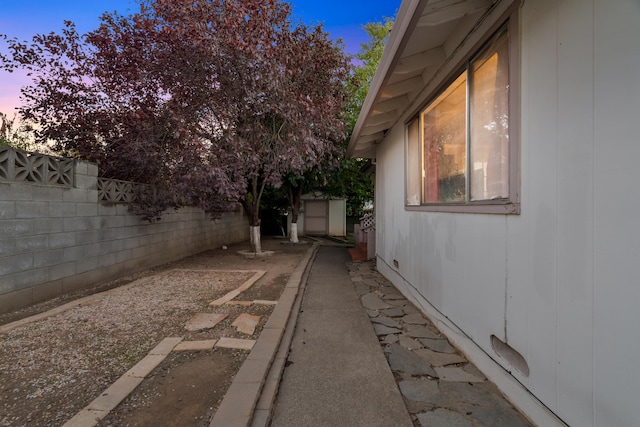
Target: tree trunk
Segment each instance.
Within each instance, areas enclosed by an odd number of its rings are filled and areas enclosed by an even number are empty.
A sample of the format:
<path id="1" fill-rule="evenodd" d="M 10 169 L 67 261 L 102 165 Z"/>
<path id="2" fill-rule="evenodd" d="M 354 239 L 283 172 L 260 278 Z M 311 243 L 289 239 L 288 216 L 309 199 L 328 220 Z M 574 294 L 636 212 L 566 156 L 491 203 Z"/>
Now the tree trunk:
<path id="1" fill-rule="evenodd" d="M 262 253 L 261 244 L 260 226 L 259 225 L 257 226 L 250 226 L 250 236 L 251 248 L 253 252 L 258 253 Z"/>
<path id="2" fill-rule="evenodd" d="M 299 243 L 298 234 L 297 222 L 293 222 L 291 223 L 290 232 L 290 241 L 293 243 Z"/>
<path id="3" fill-rule="evenodd" d="M 244 208 L 249 221 L 250 231 L 250 240 L 251 250 L 256 253 L 262 253 L 260 238 L 260 223 L 259 212 L 260 200 L 264 186 L 264 182 L 259 190 L 257 178 L 254 178 L 251 183 L 251 192 L 247 193 L 241 202 Z"/>
<path id="4" fill-rule="evenodd" d="M 298 220 L 301 201 L 301 197 L 303 192 L 303 183 L 300 181 L 296 187 L 292 184 L 288 184 L 288 196 L 291 210 L 292 214 L 290 232 L 290 241 L 293 243 L 299 243 L 297 224 Z"/>

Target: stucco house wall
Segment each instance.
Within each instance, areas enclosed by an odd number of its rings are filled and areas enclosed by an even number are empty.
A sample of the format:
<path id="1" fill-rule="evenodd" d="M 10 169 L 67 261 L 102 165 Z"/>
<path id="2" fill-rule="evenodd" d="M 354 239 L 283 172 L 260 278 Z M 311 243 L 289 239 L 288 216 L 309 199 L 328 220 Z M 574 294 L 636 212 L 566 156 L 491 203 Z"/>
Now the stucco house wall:
<path id="1" fill-rule="evenodd" d="M 518 59 L 513 84 L 519 115 L 510 119 L 517 129 L 519 151 L 517 184 L 519 192 L 520 213 L 516 215 L 414 211 L 405 208 L 405 148 L 406 122 L 448 81 L 438 74 L 422 84 L 423 93 L 400 108 L 401 113 L 366 155 L 376 159 L 376 232 L 378 269 L 427 312 L 446 333 L 540 426 L 563 422 L 574 426 L 639 425 L 640 370 L 634 364 L 640 349 L 640 286 L 640 227 L 636 221 L 640 206 L 636 181 L 640 128 L 640 87 L 635 70 L 640 70 L 640 4 L 634 0 L 528 0 L 507 5 L 516 11 Z M 397 25 L 411 29 L 413 13 L 402 16 L 403 8 L 425 14 L 433 2 L 404 1 Z M 492 335 L 506 343 L 524 359 L 528 370 L 517 369 L 514 360 L 492 346 Z M 475 31 L 490 31 L 492 20 L 504 19 L 487 12 Z M 394 44 L 393 33 L 389 45 L 399 56 L 403 43 Z M 357 154 L 358 138 L 364 136 L 365 128 L 351 140 Z M 384 82 L 374 90 L 380 96 L 390 85 Z M 373 113 L 365 109 L 361 118 L 363 122 Z M 399 62 L 387 57 L 390 70 Z M 493 10 L 512 2 L 498 1 Z"/>

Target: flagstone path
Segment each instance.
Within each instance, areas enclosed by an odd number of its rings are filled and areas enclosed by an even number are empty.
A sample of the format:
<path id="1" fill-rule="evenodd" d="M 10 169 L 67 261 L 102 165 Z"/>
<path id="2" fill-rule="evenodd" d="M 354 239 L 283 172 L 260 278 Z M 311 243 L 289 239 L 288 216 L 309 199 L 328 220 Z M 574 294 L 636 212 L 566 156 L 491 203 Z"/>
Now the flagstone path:
<path id="1" fill-rule="evenodd" d="M 393 285 L 376 270 L 374 262 L 355 262 L 348 265 L 349 273 L 361 302 L 371 321 L 409 411 L 417 425 L 425 427 L 470 427 L 475 426 L 514 427 L 531 425 L 504 397 L 493 383 L 487 380 L 480 371 L 459 352 L 416 307 L 397 291 Z"/>

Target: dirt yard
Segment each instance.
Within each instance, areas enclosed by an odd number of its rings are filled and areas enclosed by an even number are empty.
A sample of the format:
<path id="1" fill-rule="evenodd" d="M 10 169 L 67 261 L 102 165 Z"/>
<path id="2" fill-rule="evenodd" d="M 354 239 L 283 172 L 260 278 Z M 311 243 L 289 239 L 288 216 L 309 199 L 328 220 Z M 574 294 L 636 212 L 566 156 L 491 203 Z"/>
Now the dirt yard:
<path id="1" fill-rule="evenodd" d="M 208 304 L 242 284 L 258 270 L 267 271 L 255 284 L 234 299 L 238 301 L 277 301 L 290 275 L 311 245 L 307 244 L 291 245 L 280 239 L 263 239 L 263 249 L 275 251 L 271 257 L 250 259 L 237 254 L 237 250 L 248 249 L 248 243 L 206 252 L 95 287 L 90 291 L 68 295 L 31 307 L 0 316 L 0 326 L 47 311 L 91 294 L 91 298 L 84 303 L 58 314 L 0 333 L 0 426 L 61 426 L 141 359 L 165 337 L 182 337 L 186 341 L 212 340 L 222 337 L 256 339 L 273 309 L 272 305 L 225 305 L 213 307 Z M 101 421 L 100 426 L 207 426 L 232 380 L 249 351 L 217 347 L 207 351 L 172 352 L 121 404 Z M 228 316 L 211 330 L 187 331 L 184 324 L 197 313 L 220 313 Z M 252 336 L 238 332 L 231 324 L 242 312 L 260 317 L 260 322 Z"/>

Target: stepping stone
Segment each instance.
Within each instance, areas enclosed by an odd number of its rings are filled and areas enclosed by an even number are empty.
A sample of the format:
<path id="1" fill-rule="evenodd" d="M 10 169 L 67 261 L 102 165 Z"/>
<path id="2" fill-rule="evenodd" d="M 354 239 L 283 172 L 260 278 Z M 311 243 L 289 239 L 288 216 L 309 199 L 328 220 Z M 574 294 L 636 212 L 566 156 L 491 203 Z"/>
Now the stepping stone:
<path id="1" fill-rule="evenodd" d="M 442 353 L 455 353 L 456 349 L 449 343 L 447 339 L 441 339 L 421 338 L 420 341 L 424 346 L 434 351 Z"/>
<path id="2" fill-rule="evenodd" d="M 418 313 L 415 313 L 404 316 L 402 319 L 403 323 L 410 324 L 425 325 L 429 323 L 427 319 L 423 318 L 425 317 Z"/>
<path id="3" fill-rule="evenodd" d="M 381 310 L 383 314 L 389 317 L 400 317 L 404 315 L 404 310 L 400 307 L 395 307 L 393 308 Z"/>
<path id="4" fill-rule="evenodd" d="M 265 300 L 254 300 L 252 303 L 256 305 L 277 305 L 277 301 Z"/>
<path id="5" fill-rule="evenodd" d="M 416 338 L 433 338 L 431 339 L 441 338 L 439 335 L 424 326 L 415 325 L 408 326 L 406 334 L 411 337 Z"/>
<path id="6" fill-rule="evenodd" d="M 216 347 L 238 349 L 251 350 L 255 344 L 255 340 L 232 338 L 224 337 L 219 339 L 215 346 Z"/>
<path id="7" fill-rule="evenodd" d="M 482 378 L 486 380 L 486 378 L 482 372 L 472 363 L 468 363 L 462 368 L 466 371 L 478 377 Z"/>
<path id="8" fill-rule="evenodd" d="M 382 301 L 379 297 L 372 293 L 370 293 L 361 297 L 361 301 L 363 306 L 367 309 L 377 310 L 382 309 L 391 308 L 390 305 Z"/>
<path id="9" fill-rule="evenodd" d="M 447 409 L 439 408 L 432 412 L 422 413 L 416 416 L 422 427 L 471 427 L 474 425 L 460 413 Z M 482 425 L 489 425 L 493 426 L 495 424 L 490 423 Z"/>
<path id="10" fill-rule="evenodd" d="M 399 338 L 398 335 L 393 334 L 389 334 L 388 336 L 387 334 L 381 342 L 385 344 L 393 344 L 399 342 Z"/>
<path id="11" fill-rule="evenodd" d="M 500 406 L 490 408 L 472 407 L 466 408 L 472 418 L 478 421 L 483 425 L 495 427 L 524 427 L 525 425 L 523 421 L 520 417 L 512 408 Z"/>
<path id="12" fill-rule="evenodd" d="M 401 333 L 402 331 L 401 329 L 389 327 L 384 325 L 373 323 L 374 330 L 377 336 L 381 336 L 385 335 Z"/>
<path id="13" fill-rule="evenodd" d="M 454 353 L 452 354 L 434 352 L 434 351 L 427 349 L 419 349 L 421 350 L 416 350 L 416 354 L 423 358 L 433 366 L 435 367 L 467 362 L 466 358 Z"/>
<path id="14" fill-rule="evenodd" d="M 374 318 L 378 316 L 379 316 L 379 312 L 376 310 L 366 310 L 366 312 L 369 318 Z"/>
<path id="15" fill-rule="evenodd" d="M 401 299 L 385 299 L 384 302 L 388 304 L 389 304 L 390 307 L 396 307 L 401 308 L 407 304 L 408 304 L 408 299 L 407 301 L 404 297 Z"/>
<path id="16" fill-rule="evenodd" d="M 383 298 L 385 300 L 400 300 L 407 301 L 405 297 L 402 295 L 395 293 L 391 294 L 385 294 Z"/>
<path id="17" fill-rule="evenodd" d="M 411 304 L 409 304 L 403 307 L 403 309 L 404 313 L 408 315 L 409 314 L 420 313 L 420 312 L 416 307 Z"/>
<path id="18" fill-rule="evenodd" d="M 499 399 L 481 385 L 477 383 L 440 381 L 439 385 L 442 393 L 446 395 L 448 399 L 458 402 L 464 402 L 472 405 L 487 406 L 491 407 L 498 406 L 500 403 Z"/>
<path id="19" fill-rule="evenodd" d="M 357 285 L 356 288 L 356 294 L 360 297 L 367 294 L 368 293 L 370 293 L 370 288 L 367 286 Z"/>
<path id="20" fill-rule="evenodd" d="M 381 291 L 385 294 L 398 294 L 398 292 L 396 288 L 392 286 L 383 286 L 381 289 Z"/>
<path id="21" fill-rule="evenodd" d="M 428 363 L 413 352 L 405 348 L 398 344 L 392 344 L 389 348 L 388 354 L 387 354 L 390 366 L 393 371 L 397 371 L 404 372 L 411 375 L 428 375 L 432 377 L 437 377 L 437 373 L 433 369 Z"/>
<path id="22" fill-rule="evenodd" d="M 185 327 L 188 331 L 197 331 L 206 329 L 210 329 L 216 326 L 220 322 L 227 317 L 227 314 L 209 313 L 198 313 L 188 321 Z"/>
<path id="23" fill-rule="evenodd" d="M 174 349 L 174 351 L 191 351 L 212 350 L 218 340 L 213 340 L 191 341 L 184 341 L 177 345 Z"/>
<path id="24" fill-rule="evenodd" d="M 437 381 L 433 380 L 406 380 L 398 382 L 399 388 L 403 396 L 408 399 L 413 401 L 426 403 L 437 404 L 442 401 L 442 394 L 439 389 Z"/>
<path id="25" fill-rule="evenodd" d="M 483 382 L 484 378 L 479 377 L 468 372 L 458 367 L 434 367 L 441 381 L 458 382 L 472 383 L 475 382 Z"/>
<path id="26" fill-rule="evenodd" d="M 232 326 L 236 327 L 236 331 L 249 335 L 253 335 L 258 324 L 260 320 L 260 316 L 256 316 L 250 315 L 246 313 L 242 313 L 236 318 L 232 324 Z"/>
<path id="27" fill-rule="evenodd" d="M 413 350 L 420 349 L 424 346 L 418 341 L 412 338 L 404 336 L 399 337 L 399 344 L 404 347 L 410 350 Z"/>
<path id="28" fill-rule="evenodd" d="M 389 327 L 401 329 L 402 327 L 400 324 L 390 318 L 383 316 L 378 316 L 380 317 L 370 318 L 371 322 L 378 324 L 384 325 Z"/>

